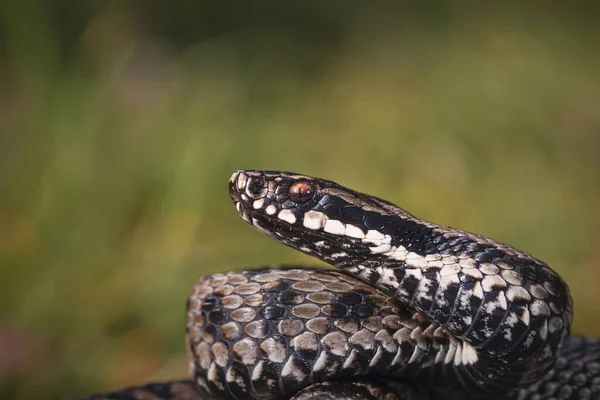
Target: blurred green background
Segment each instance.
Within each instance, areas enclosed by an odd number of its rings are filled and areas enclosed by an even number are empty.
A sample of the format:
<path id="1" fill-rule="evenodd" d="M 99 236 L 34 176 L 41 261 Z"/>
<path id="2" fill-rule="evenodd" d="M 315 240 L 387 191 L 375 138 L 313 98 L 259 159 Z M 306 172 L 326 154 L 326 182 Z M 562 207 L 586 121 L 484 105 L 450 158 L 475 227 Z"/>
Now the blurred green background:
<path id="1" fill-rule="evenodd" d="M 526 250 L 549 262 L 570 283 L 576 304 L 575 331 L 600 336 L 600 277 L 600 246 L 600 31 L 596 7 L 547 2 L 482 4 L 469 2 L 331 2 L 77 1 L 6 0 L 1 4 L 0 85 L 0 399 L 61 399 L 135 383 L 186 376 L 187 368 L 184 352 L 184 304 L 194 281 L 203 274 L 265 264 L 314 262 L 256 232 L 237 216 L 226 191 L 230 173 L 239 168 L 283 169 L 325 177 L 390 200 L 426 219 L 486 234 Z"/>

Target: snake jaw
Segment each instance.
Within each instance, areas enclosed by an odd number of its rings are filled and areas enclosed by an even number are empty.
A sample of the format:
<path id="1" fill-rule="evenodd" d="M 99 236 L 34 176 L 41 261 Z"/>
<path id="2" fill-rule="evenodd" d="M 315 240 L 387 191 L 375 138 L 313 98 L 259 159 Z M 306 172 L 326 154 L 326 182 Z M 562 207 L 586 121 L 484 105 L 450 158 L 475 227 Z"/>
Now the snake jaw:
<path id="1" fill-rule="evenodd" d="M 352 204 L 351 199 L 365 204 L 369 201 L 360 193 L 345 196 L 345 200 L 338 196 L 342 191 L 342 187 L 333 182 L 292 173 L 246 170 L 241 170 L 234 173 L 229 181 L 229 193 L 238 213 L 247 223 L 284 244 L 336 266 L 340 266 L 351 258 L 353 264 L 371 254 L 369 248 L 377 245 L 378 241 L 369 235 L 365 240 L 364 226 L 359 227 L 363 221 L 356 221 L 341 214 L 339 210 Z"/>

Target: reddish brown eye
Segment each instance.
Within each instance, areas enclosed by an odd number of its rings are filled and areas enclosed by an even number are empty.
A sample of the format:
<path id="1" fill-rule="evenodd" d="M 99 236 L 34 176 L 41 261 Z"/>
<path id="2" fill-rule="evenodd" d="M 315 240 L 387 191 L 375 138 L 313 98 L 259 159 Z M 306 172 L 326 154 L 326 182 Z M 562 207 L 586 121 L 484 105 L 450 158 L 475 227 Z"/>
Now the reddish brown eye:
<path id="1" fill-rule="evenodd" d="M 306 202 L 312 198 L 315 191 L 312 185 L 307 182 L 301 181 L 297 182 L 290 186 L 288 193 L 290 200 L 291 200 L 297 203 L 302 203 Z"/>

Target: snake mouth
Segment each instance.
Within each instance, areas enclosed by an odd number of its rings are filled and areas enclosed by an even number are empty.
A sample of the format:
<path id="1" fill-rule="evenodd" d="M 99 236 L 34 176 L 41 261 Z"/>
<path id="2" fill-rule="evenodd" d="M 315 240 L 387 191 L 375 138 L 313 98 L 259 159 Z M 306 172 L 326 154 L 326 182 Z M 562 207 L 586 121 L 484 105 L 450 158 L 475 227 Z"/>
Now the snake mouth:
<path id="1" fill-rule="evenodd" d="M 229 181 L 229 191 L 230 197 L 235 206 L 237 211 L 246 222 L 253 225 L 253 220 L 260 214 L 256 211 L 266 200 L 268 192 L 264 179 L 259 173 L 250 173 L 244 170 L 240 170 L 233 173 Z"/>
<path id="2" fill-rule="evenodd" d="M 229 181 L 229 194 L 240 216 L 249 224 L 280 242 L 331 264 L 337 264 L 342 258 L 357 257 L 358 253 L 363 253 L 367 251 L 365 244 L 351 229 L 346 230 L 346 226 L 336 219 L 336 213 L 344 207 L 331 192 L 337 185 L 333 182 L 311 178 L 299 174 L 265 171 L 242 170 L 234 172 Z M 327 215 L 328 210 L 333 213 Z"/>
<path id="3" fill-rule="evenodd" d="M 392 235 L 380 230 L 395 219 L 374 198 L 345 188 L 334 182 L 293 173 L 270 171 L 241 170 L 234 172 L 229 181 L 229 194 L 239 214 L 248 224 L 281 243 L 327 263 L 343 269 L 352 268 L 362 262 L 377 258 L 392 249 Z"/>
<path id="4" fill-rule="evenodd" d="M 300 228 L 294 225 L 295 217 L 292 221 L 292 214 L 284 207 L 289 206 L 284 197 L 284 188 L 288 187 L 291 182 L 286 182 L 271 180 L 262 172 L 256 171 L 240 170 L 233 173 L 229 181 L 229 193 L 238 213 L 244 221 L 266 234 L 282 242 L 282 236 L 287 234 L 290 236 Z"/>
<path id="5" fill-rule="evenodd" d="M 279 172 L 247 170 L 240 170 L 231 175 L 229 182 L 229 194 L 238 212 L 248 223 L 252 223 L 252 218 L 258 218 L 276 223 L 283 222 L 292 225 L 300 218 L 304 212 L 303 208 L 309 207 L 313 204 L 308 204 L 315 192 L 315 188 L 303 180 L 302 176 L 289 173 L 285 175 Z"/>

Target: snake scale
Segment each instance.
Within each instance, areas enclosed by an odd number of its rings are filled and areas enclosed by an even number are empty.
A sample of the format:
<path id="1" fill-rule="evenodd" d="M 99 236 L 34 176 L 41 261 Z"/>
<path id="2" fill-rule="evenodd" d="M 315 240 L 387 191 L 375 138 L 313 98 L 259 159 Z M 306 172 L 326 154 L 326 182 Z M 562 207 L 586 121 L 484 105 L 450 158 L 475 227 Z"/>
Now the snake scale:
<path id="1" fill-rule="evenodd" d="M 337 271 L 314 268 L 266 268 L 200 277 L 188 301 L 186 334 L 191 380 L 151 384 L 92 396 L 86 399 L 152 400 L 257 399 L 600 399 L 600 340 L 569 334 L 574 309 L 567 284 L 544 262 L 515 248 L 480 235 L 427 222 L 380 198 L 360 193 L 327 180 L 287 172 L 248 170 L 234 172 L 229 182 L 229 194 L 241 218 L 274 239 L 336 267 Z"/>

